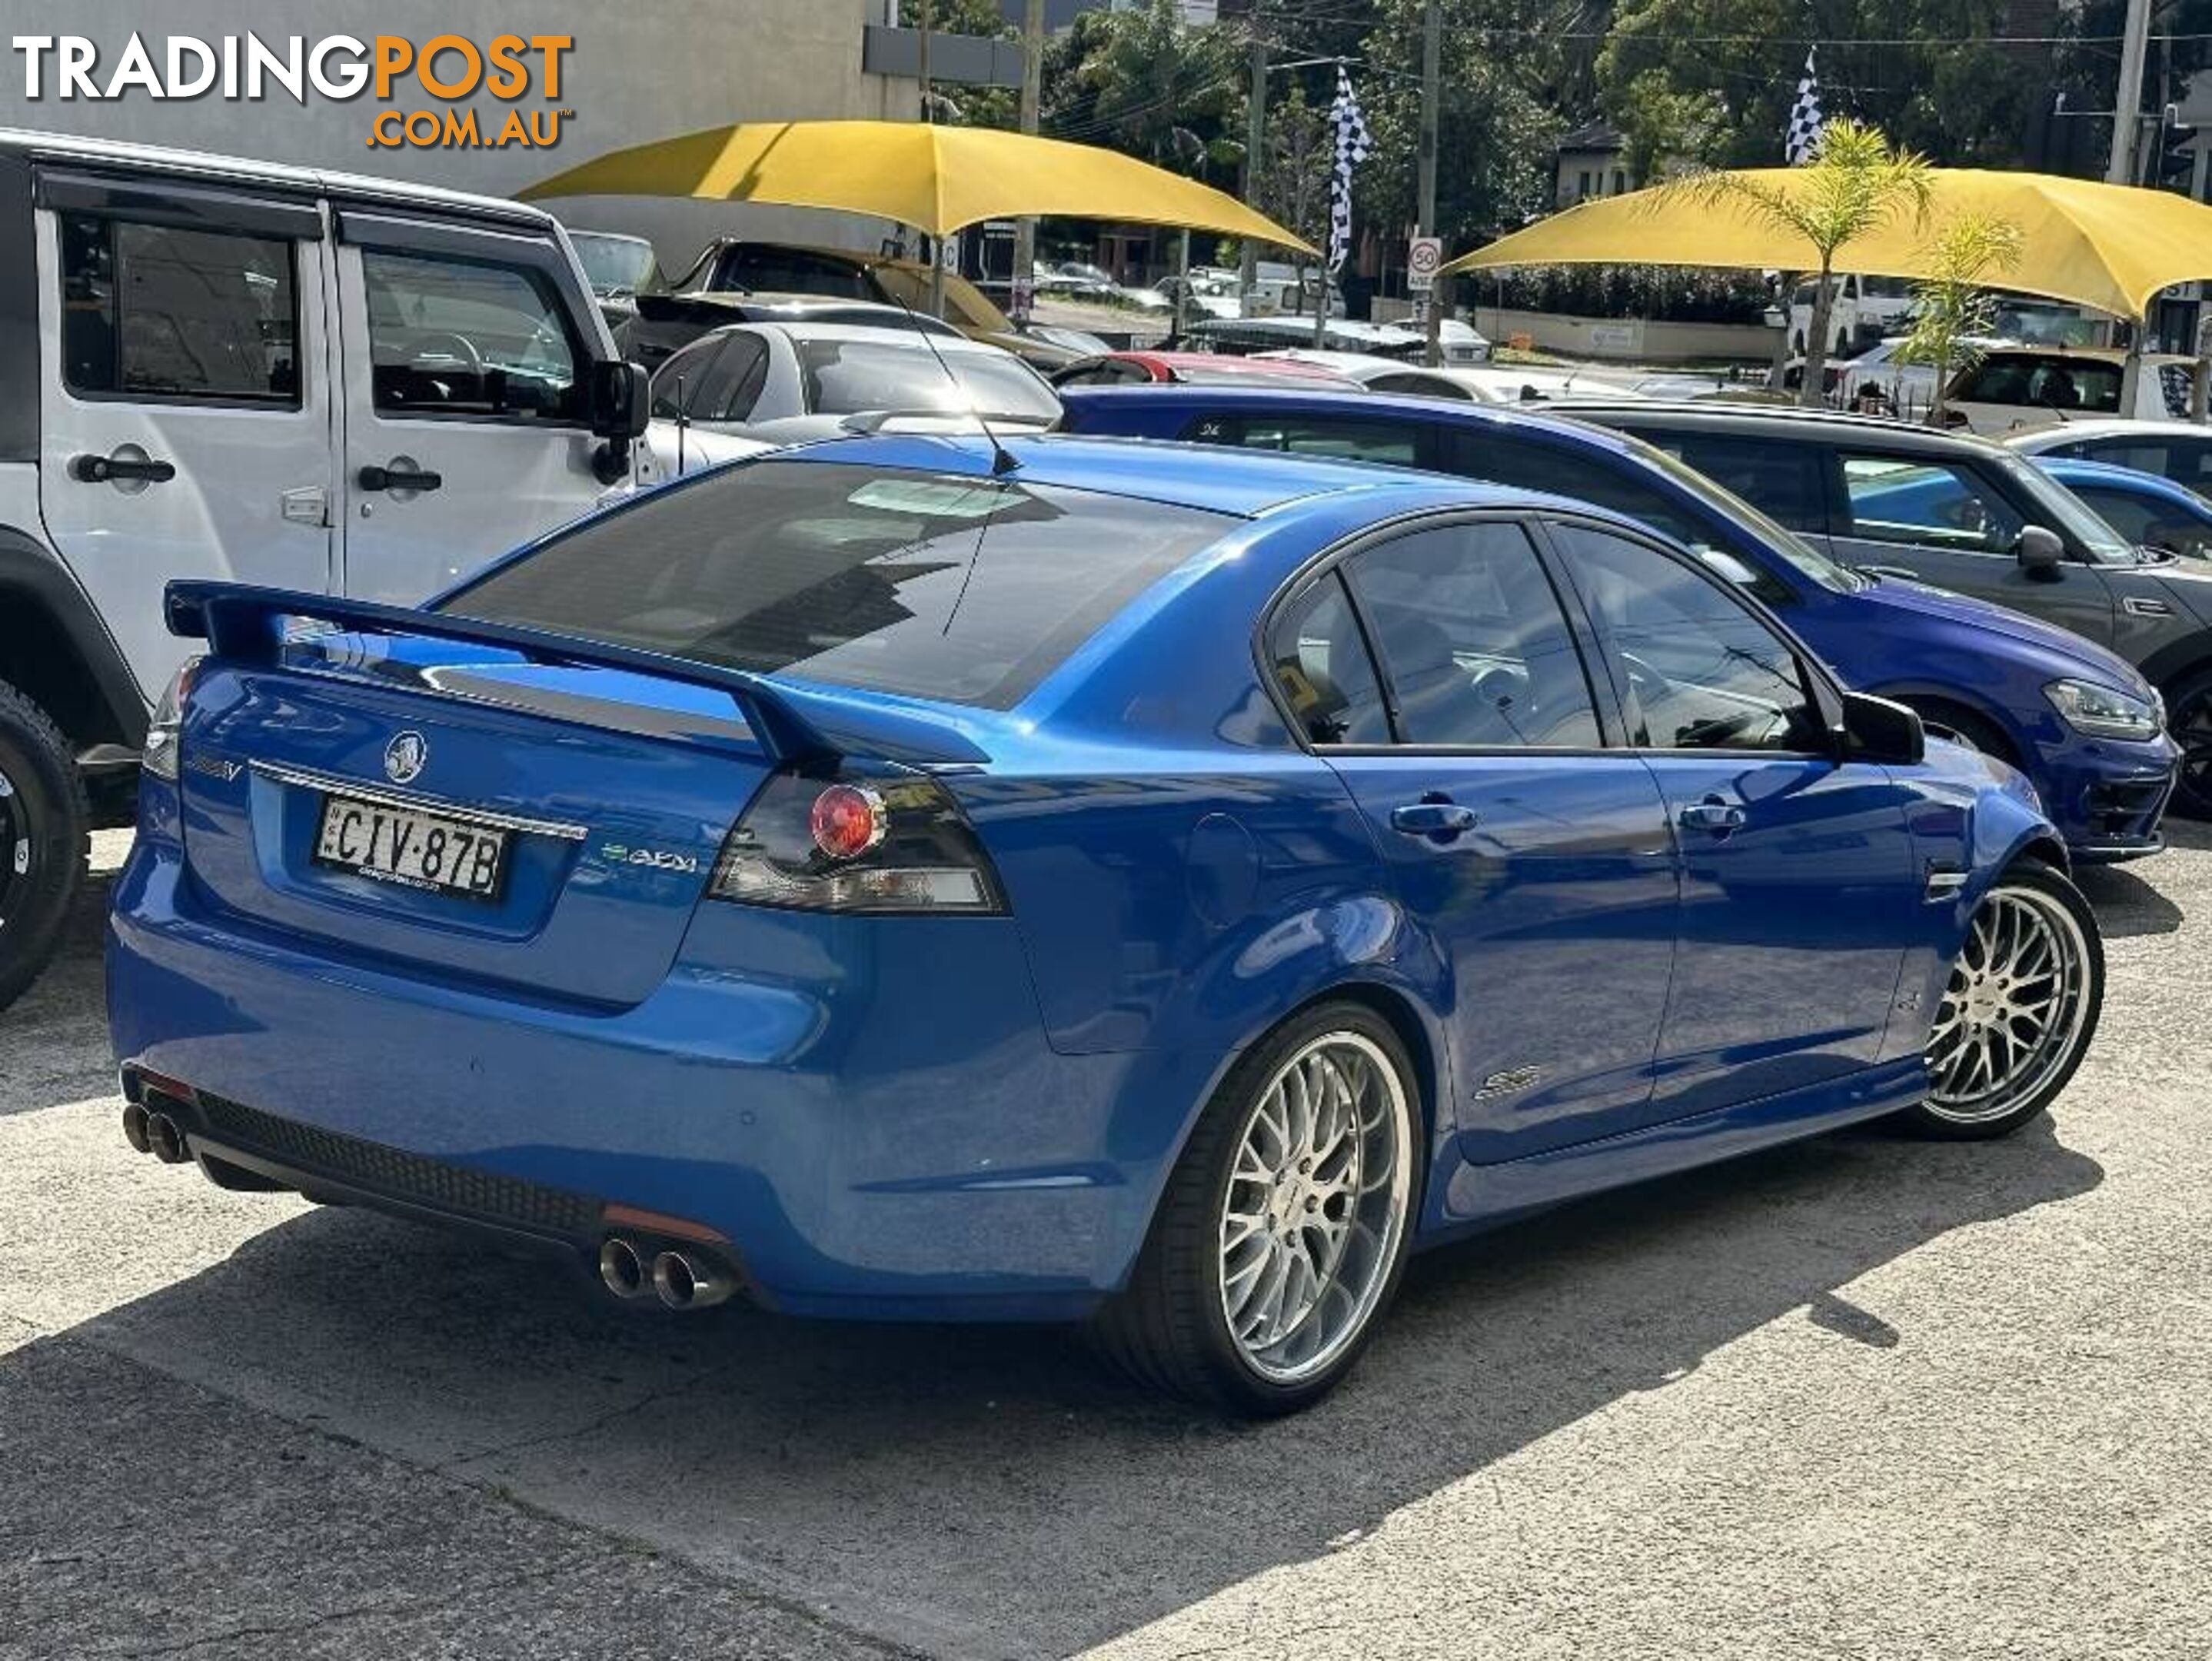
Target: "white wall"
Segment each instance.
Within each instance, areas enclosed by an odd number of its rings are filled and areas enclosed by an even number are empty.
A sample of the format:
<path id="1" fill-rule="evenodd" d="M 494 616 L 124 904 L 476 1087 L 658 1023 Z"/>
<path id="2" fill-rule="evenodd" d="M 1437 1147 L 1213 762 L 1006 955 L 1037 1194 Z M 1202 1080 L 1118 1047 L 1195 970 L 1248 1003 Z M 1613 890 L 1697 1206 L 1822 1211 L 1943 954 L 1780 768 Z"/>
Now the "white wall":
<path id="1" fill-rule="evenodd" d="M 98 44 L 103 85 L 135 28 L 160 64 L 167 36 L 191 35 L 210 42 L 252 31 L 277 46 L 288 37 L 404 35 L 417 46 L 441 33 L 461 33 L 482 46 L 499 33 L 571 35 L 558 103 L 572 110 L 550 149 L 370 148 L 369 127 L 379 109 L 472 109 L 495 131 L 510 108 L 544 110 L 536 89 L 511 106 L 485 94 L 446 106 L 410 81 L 383 106 L 368 91 L 342 102 L 309 90 L 304 106 L 278 87 L 257 104 L 208 95 L 188 100 L 155 100 L 141 88 L 99 102 L 58 98 L 52 53 L 46 57 L 45 97 L 26 97 L 24 55 L 9 49 L 0 59 L 0 125 L 77 133 L 331 167 L 503 196 L 607 150 L 739 120 L 847 118 L 911 119 L 917 101 L 915 85 L 860 72 L 863 24 L 883 20 L 884 0 L 545 0 L 531 8 L 475 0 L 380 0 L 373 6 L 325 0 L 85 0 L 34 8 L 23 0 L 0 7 L 9 16 L 0 42 L 32 32 L 87 35 Z M 569 223 L 652 236 L 672 276 L 718 231 L 872 247 L 888 228 L 880 222 L 801 210 L 636 198 L 596 198 L 546 204 Z"/>

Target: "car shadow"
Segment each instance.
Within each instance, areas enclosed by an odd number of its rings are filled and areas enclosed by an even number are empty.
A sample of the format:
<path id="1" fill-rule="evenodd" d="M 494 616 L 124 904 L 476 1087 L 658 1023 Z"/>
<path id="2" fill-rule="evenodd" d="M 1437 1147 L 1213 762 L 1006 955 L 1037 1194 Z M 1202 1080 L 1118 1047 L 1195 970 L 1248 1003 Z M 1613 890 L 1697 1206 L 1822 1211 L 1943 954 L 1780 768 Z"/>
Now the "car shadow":
<path id="1" fill-rule="evenodd" d="M 228 1261 L 71 1329 L 179 1375 L 827 1611 L 834 1618 L 937 1654 L 1058 1655 L 1131 1631 L 1275 1567 L 1316 1560 L 1375 1529 L 1393 1513 L 1624 1397 L 1670 1388 L 1736 1338 L 1796 1314 L 1824 1341 L 1912 1353 L 1945 1342 L 1854 1303 L 1851 1283 L 1947 1232 L 2086 1193 L 2104 1173 L 2043 1122 L 1999 1144 L 1922 1143 L 1865 1131 L 1833 1136 L 1596 1199 L 1419 1258 L 1375 1348 L 1342 1390 L 1295 1421 L 1235 1424 L 1123 1384 L 1061 1330 L 837 1325 L 788 1321 L 736 1306 L 682 1318 L 632 1317 L 599 1298 L 564 1298 L 542 1262 L 349 1208 L 300 1213 L 245 1242 Z"/>
<path id="2" fill-rule="evenodd" d="M 2096 911 L 2101 932 L 2108 938 L 2128 938 L 2172 934 L 2182 925 L 2185 914 L 2172 900 L 2127 866 L 2081 866 L 2075 869 L 2076 882 Z"/>

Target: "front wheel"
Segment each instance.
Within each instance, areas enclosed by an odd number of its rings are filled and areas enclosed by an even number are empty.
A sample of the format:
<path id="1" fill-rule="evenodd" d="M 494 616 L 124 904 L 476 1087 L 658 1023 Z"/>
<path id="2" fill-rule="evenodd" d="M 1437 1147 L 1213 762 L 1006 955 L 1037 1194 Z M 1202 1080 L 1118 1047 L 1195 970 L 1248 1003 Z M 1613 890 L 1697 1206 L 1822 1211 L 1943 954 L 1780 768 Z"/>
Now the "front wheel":
<path id="1" fill-rule="evenodd" d="M 2006 872 L 1981 899 L 1972 918 L 1932 1027 L 1927 1051 L 1929 1093 L 1905 1118 L 1924 1134 L 1952 1139 L 1985 1139 L 2009 1134 L 2043 1111 L 2071 1080 L 2094 1036 L 2103 999 L 2106 968 L 2094 913 L 2073 884 L 2059 872 L 2038 863 L 2023 861 Z"/>
<path id="2" fill-rule="evenodd" d="M 2175 813 L 2197 819 L 2212 819 L 2212 671 L 2204 671 L 2183 679 L 2168 691 L 2167 730 L 2183 751 L 2171 806 Z"/>
<path id="3" fill-rule="evenodd" d="M 1363 1005 L 1330 1002 L 1297 1016 L 1245 1054 L 1216 1091 L 1175 1169 L 1127 1288 L 1101 1313 L 1096 1331 L 1103 1349 L 1143 1384 L 1254 1416 L 1292 1413 L 1326 1395 L 1352 1366 L 1395 1291 L 1409 1242 L 1420 1170 L 1417 1086 L 1404 1047 L 1389 1025 Z"/>
<path id="4" fill-rule="evenodd" d="M 88 850 L 88 808 L 82 786 L 64 738 L 39 707 L 4 682 L 0 682 L 0 1008 L 4 1008 L 30 986 L 47 964 L 83 879 Z"/>

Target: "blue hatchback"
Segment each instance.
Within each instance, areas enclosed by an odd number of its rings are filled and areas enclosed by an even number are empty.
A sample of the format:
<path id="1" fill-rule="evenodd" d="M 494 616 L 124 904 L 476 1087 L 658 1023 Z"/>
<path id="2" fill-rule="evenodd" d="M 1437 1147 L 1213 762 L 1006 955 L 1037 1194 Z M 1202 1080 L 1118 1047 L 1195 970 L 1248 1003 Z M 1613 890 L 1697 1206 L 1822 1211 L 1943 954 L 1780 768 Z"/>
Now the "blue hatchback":
<path id="1" fill-rule="evenodd" d="M 2166 477 L 2109 463 L 2052 455 L 2039 455 L 2032 458 L 2043 471 L 2070 490 L 2131 544 L 2193 561 L 2212 560 L 2212 501 Z"/>
<path id="2" fill-rule="evenodd" d="M 1082 440 L 842 441 L 706 474 L 554 534 L 419 611 L 215 585 L 173 587 L 171 626 L 207 642 L 154 723 L 137 842 L 113 901 L 108 997 L 132 1143 L 232 1187 L 285 1187 L 534 1241 L 589 1269 L 614 1297 L 695 1310 L 738 1293 L 794 1313 L 871 1318 L 1095 1319 L 1106 1347 L 1144 1379 L 1251 1413 L 1299 1407 L 1342 1376 L 1388 1303 L 1408 1250 L 1590 1191 L 1885 1114 L 1937 1136 L 1994 1136 L 2039 1114 L 2071 1076 L 2096 1025 L 2104 974 L 2094 919 L 2064 876 L 2064 848 L 2016 774 L 1923 736 L 1909 709 L 1845 691 L 1745 592 L 1626 520 L 1528 493 L 1372 468 Z"/>
<path id="3" fill-rule="evenodd" d="M 2156 853 L 2180 751 L 2162 729 L 2159 695 L 2138 671 L 2112 653 L 2070 632 L 1988 602 L 1865 574 L 1841 564 L 1658 447 L 1622 433 L 1553 415 L 1370 393 L 1164 387 L 1066 389 L 1067 429 L 1357 459 L 1446 472 L 1596 502 L 1623 513 L 1688 545 L 1777 611 L 1853 687 L 1905 703 L 1950 733 L 2023 767 L 2078 861 L 2115 861 Z"/>

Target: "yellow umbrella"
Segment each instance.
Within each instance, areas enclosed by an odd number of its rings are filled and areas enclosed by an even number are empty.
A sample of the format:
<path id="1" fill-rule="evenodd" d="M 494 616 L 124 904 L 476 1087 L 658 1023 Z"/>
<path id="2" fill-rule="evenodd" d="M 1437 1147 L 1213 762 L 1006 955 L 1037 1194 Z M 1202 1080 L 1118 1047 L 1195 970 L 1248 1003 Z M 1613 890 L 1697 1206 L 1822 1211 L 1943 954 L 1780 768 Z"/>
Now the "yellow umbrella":
<path id="1" fill-rule="evenodd" d="M 530 199 L 584 195 L 662 195 L 836 210 L 893 220 L 938 237 L 989 218 L 1049 215 L 1188 228 L 1261 240 L 1310 253 L 1316 251 L 1284 228 L 1219 191 L 1110 150 L 1001 131 L 902 122 L 851 120 L 739 124 L 612 152 L 525 190 Z"/>
<path id="2" fill-rule="evenodd" d="M 1907 210 L 1838 251 L 1832 268 L 1839 273 L 1913 277 L 1932 276 L 1929 245 L 1933 230 L 1952 217 L 1972 211 L 2012 221 L 2022 232 L 2022 259 L 1994 286 L 2070 302 L 2116 316 L 2140 319 L 2155 293 L 2175 283 L 2212 277 L 2212 208 L 2171 193 L 2038 173 L 1937 168 L 1931 172 L 1932 205 L 1923 223 Z M 1764 222 L 1746 204 L 1726 198 L 1695 199 L 1660 187 L 1583 204 L 1456 259 L 1442 269 L 1448 273 L 1518 265 L 1633 264 L 1803 271 L 1818 268 L 1817 254 L 1802 239 Z M 1780 190 L 1800 188 L 1807 177 L 1803 169 L 1765 169 L 1750 176 Z"/>

